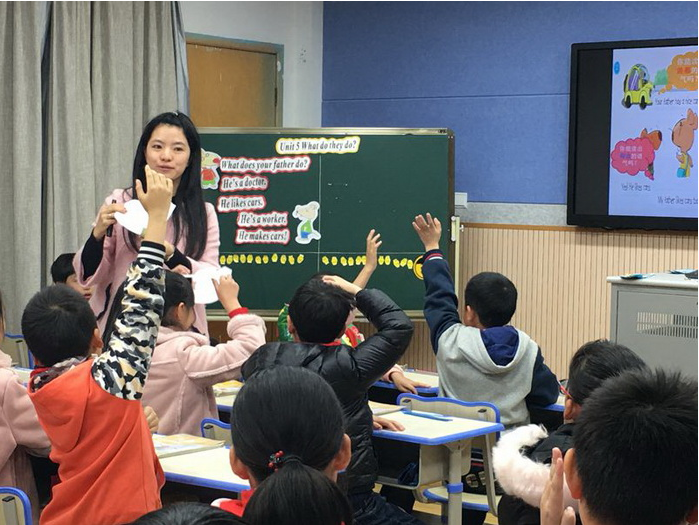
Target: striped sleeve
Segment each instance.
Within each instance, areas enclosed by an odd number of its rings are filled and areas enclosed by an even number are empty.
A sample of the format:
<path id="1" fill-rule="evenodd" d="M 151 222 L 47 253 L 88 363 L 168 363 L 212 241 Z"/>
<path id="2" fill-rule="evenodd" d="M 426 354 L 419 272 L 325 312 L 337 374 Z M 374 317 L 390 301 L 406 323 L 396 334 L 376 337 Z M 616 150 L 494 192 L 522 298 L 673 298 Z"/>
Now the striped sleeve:
<path id="1" fill-rule="evenodd" d="M 102 389 L 113 395 L 128 400 L 137 400 L 141 398 L 164 307 L 164 273 L 163 266 L 165 251 L 163 246 L 155 243 L 144 241 L 136 259 L 132 264 L 128 272 L 121 312 L 115 321 L 113 332 L 106 349 L 94 361 L 92 367 L 92 376 Z"/>

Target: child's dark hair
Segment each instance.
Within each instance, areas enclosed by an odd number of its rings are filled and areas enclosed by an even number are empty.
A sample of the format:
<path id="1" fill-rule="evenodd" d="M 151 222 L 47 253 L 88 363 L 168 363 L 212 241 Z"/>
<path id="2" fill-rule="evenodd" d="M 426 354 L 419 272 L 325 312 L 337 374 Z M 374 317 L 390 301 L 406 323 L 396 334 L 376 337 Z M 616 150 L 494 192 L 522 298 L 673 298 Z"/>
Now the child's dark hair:
<path id="1" fill-rule="evenodd" d="M 50 269 L 52 280 L 54 284 L 65 283 L 69 277 L 75 273 L 73 265 L 73 260 L 75 253 L 64 253 L 57 257 L 52 264 Z"/>
<path id="2" fill-rule="evenodd" d="M 196 502 L 179 502 L 148 513 L 128 525 L 245 525 L 247 522 L 233 514 L 207 504 Z"/>
<path id="3" fill-rule="evenodd" d="M 289 304 L 289 315 L 301 341 L 312 343 L 330 343 L 340 336 L 344 329 L 347 318 L 354 304 L 353 297 L 348 293 L 334 285 L 328 284 L 317 278 L 312 278 L 297 289 Z"/>
<path id="4" fill-rule="evenodd" d="M 258 372 L 246 382 L 237 397 L 231 413 L 232 446 L 238 459 L 246 466 L 259 485 L 247 505 L 244 516 L 252 523 L 268 524 L 351 525 L 352 512 L 347 500 L 336 484 L 321 472 L 331 463 L 341 448 L 344 434 L 344 426 L 341 406 L 333 390 L 322 377 L 306 369 L 298 367 L 279 366 Z"/>
<path id="5" fill-rule="evenodd" d="M 517 303 L 517 290 L 513 283 L 502 274 L 493 272 L 482 272 L 472 277 L 468 282 L 465 289 L 465 304 L 471 307 L 477 315 L 482 325 L 487 328 L 507 325 L 510 321 L 515 312 Z"/>
<path id="6" fill-rule="evenodd" d="M 570 362 L 568 381 L 566 388 L 573 401 L 581 405 L 606 379 L 620 374 L 628 370 L 646 369 L 647 365 L 641 358 L 627 347 L 605 340 L 601 339 L 586 343 L 577 350 Z"/>
<path id="7" fill-rule="evenodd" d="M 92 336 L 97 325 L 95 316 L 89 304 L 82 295 L 62 283 L 45 288 L 34 295 L 24 310 L 21 321 L 22 333 L 29 349 L 37 360 L 45 366 L 50 366 L 72 357 L 86 357 L 89 353 Z"/>
<path id="8" fill-rule="evenodd" d="M 201 150 L 200 137 L 194 124 L 188 116 L 179 112 L 167 112 L 159 115 L 150 120 L 143 130 L 136 150 L 133 167 L 131 195 L 135 197 L 135 186 L 136 180 L 140 180 L 145 191 L 147 189 L 145 175 L 146 156 L 145 150 L 155 128 L 161 125 L 174 126 L 181 129 L 188 143 L 190 154 L 188 165 L 181 177 L 176 193 L 171 200 L 176 206 L 172 216 L 174 231 L 175 246 L 182 237 L 186 236 L 184 254 L 194 259 L 199 259 L 205 251 L 207 240 L 207 217 L 200 183 L 201 163 Z M 137 250 L 137 235 L 129 232 L 127 243 L 135 253 Z"/>
<path id="9" fill-rule="evenodd" d="M 618 525 L 677 525 L 684 522 L 685 516 L 697 506 L 697 382 L 665 370 L 647 371 L 627 371 L 618 377 L 608 381 L 592 393 L 585 403 L 575 426 L 574 435 L 575 458 L 583 497 L 590 513 L 600 522 Z"/>
<path id="10" fill-rule="evenodd" d="M 184 303 L 187 308 L 194 308 L 194 292 L 190 280 L 181 275 L 174 272 L 166 271 L 165 274 L 164 314 L 161 324 L 164 326 L 173 326 L 175 323 L 172 316 L 172 308 L 177 307 L 180 303 Z"/>

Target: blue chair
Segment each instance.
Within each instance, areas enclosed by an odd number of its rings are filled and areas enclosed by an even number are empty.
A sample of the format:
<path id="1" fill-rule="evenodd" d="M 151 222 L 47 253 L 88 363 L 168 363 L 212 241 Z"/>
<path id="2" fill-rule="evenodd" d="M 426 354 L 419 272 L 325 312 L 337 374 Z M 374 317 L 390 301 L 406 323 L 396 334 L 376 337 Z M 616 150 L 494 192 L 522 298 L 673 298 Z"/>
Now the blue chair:
<path id="1" fill-rule="evenodd" d="M 20 489 L 13 487 L 0 487 L 0 498 L 2 506 L 0 513 L 0 525 L 32 525 L 32 515 L 30 502 L 26 494 Z"/>
<path id="2" fill-rule="evenodd" d="M 426 398 L 409 394 L 402 394 L 397 398 L 397 403 L 412 410 L 432 412 L 444 415 L 500 423 L 500 410 L 490 402 L 468 402 L 450 398 Z M 482 481 L 486 488 L 486 495 L 462 493 L 462 508 L 477 511 L 490 512 L 496 516 L 499 498 L 495 492 L 495 479 L 492 467 L 492 448 L 499 437 L 499 433 L 494 436 L 490 435 L 476 437 L 472 441 L 472 449 L 481 451 L 483 458 L 483 476 Z M 422 492 L 422 496 L 428 501 L 442 503 L 442 513 L 445 517 L 449 491 L 464 490 L 458 487 L 447 487 L 443 485 L 439 487 L 429 488 Z M 462 474 L 467 475 L 471 467 L 471 449 L 464 456 L 462 463 Z"/>
<path id="3" fill-rule="evenodd" d="M 200 427 L 202 437 L 224 441 L 225 445 L 230 446 L 232 442 L 231 435 L 231 425 L 217 419 L 209 418 L 204 418 L 201 423 Z"/>

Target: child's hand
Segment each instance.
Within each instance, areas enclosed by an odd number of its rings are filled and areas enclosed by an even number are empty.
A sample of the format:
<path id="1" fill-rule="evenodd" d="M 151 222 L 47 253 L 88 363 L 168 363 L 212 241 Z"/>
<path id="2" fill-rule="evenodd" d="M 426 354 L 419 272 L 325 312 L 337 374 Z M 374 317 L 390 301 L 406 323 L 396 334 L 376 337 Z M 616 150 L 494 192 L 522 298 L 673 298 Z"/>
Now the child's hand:
<path id="1" fill-rule="evenodd" d="M 405 376 L 402 372 L 395 371 L 390 374 L 390 378 L 393 383 L 400 392 L 409 393 L 413 394 L 418 395 L 416 388 L 418 387 L 425 388 L 430 386 L 426 384 L 419 382 L 413 381 Z"/>
<path id="2" fill-rule="evenodd" d="M 153 433 L 157 432 L 159 425 L 159 419 L 156 413 L 152 407 L 148 406 L 144 406 L 143 409 L 144 413 L 150 432 Z"/>
<path id="3" fill-rule="evenodd" d="M 168 213 L 173 191 L 172 181 L 165 176 L 153 170 L 146 164 L 145 171 L 147 191 L 144 191 L 140 180 L 136 180 L 136 191 L 138 199 L 150 216 L 153 214 L 166 217 Z"/>
<path id="4" fill-rule="evenodd" d="M 322 279 L 325 283 L 336 286 L 353 295 L 353 296 L 357 294 L 362 289 L 354 283 L 351 283 L 342 278 L 338 276 L 324 275 Z"/>
<path id="5" fill-rule="evenodd" d="M 104 238 L 109 227 L 113 225 L 116 221 L 115 217 L 115 213 L 118 212 L 126 213 L 126 209 L 123 204 L 105 204 L 100 207 L 97 220 L 92 232 L 94 237 L 98 240 L 100 240 Z"/>
<path id="6" fill-rule="evenodd" d="M 142 184 L 140 180 L 136 180 L 136 192 L 139 200 L 148 214 L 148 225 L 143 236 L 144 240 L 154 242 L 159 244 L 163 244 L 165 240 L 166 225 L 167 217 L 172 196 L 173 185 L 171 180 L 146 166 L 145 168 L 147 191 L 144 191 Z"/>
<path id="7" fill-rule="evenodd" d="M 438 249 L 442 230 L 440 221 L 436 218 L 432 218 L 431 213 L 426 213 L 426 219 L 421 215 L 416 216 L 412 224 L 421 241 L 422 241 L 426 251 Z"/>
<path id="8" fill-rule="evenodd" d="M 405 430 L 405 427 L 401 424 L 395 421 L 380 417 L 376 416 L 373 416 L 373 428 L 376 430 L 380 430 L 382 429 L 392 431 L 400 431 Z"/>
<path id="9" fill-rule="evenodd" d="M 166 261 L 171 257 L 173 256 L 175 249 L 175 248 L 171 242 L 166 241 L 164 242 L 165 250 L 165 259 Z"/>
<path id="10" fill-rule="evenodd" d="M 369 269 L 373 272 L 377 268 L 378 262 L 378 250 L 382 243 L 379 239 L 380 239 L 380 234 L 376 233 L 374 229 L 371 229 L 366 239 L 366 262 L 364 267 Z"/>
<path id="11" fill-rule="evenodd" d="M 192 273 L 190 269 L 185 266 L 180 264 L 171 269 L 172 273 L 177 273 L 184 276 L 189 275 Z"/>
<path id="12" fill-rule="evenodd" d="M 239 284 L 230 276 L 221 276 L 218 281 L 213 280 L 214 287 L 221 303 L 228 313 L 241 307 L 238 297 L 239 293 Z"/>
<path id="13" fill-rule="evenodd" d="M 544 490 L 541 500 L 540 511 L 540 521 L 541 525 L 575 525 L 575 512 L 570 506 L 564 510 L 563 505 L 563 462 L 561 450 L 557 448 L 553 448 L 549 479 Z"/>

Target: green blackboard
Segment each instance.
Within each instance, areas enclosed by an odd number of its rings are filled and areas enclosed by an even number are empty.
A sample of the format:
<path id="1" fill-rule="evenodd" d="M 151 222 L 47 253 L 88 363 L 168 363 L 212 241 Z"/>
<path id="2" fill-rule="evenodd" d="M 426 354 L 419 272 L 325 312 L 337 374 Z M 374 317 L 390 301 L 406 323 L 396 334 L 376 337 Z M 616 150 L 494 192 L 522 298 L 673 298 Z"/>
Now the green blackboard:
<path id="1" fill-rule="evenodd" d="M 424 288 L 417 259 L 422 255 L 422 245 L 412 229 L 411 220 L 416 214 L 431 211 L 444 224 L 443 247 L 449 246 L 451 263 L 450 220 L 453 214 L 453 134 L 446 129 L 292 129 L 208 128 L 200 130 L 203 151 L 202 186 L 205 199 L 217 208 L 220 231 L 220 264 L 231 267 L 235 279 L 241 283 L 241 302 L 253 310 L 276 312 L 300 284 L 317 272 L 328 271 L 353 280 L 362 267 L 366 235 L 372 227 L 381 233 L 383 242 L 380 250 L 379 265 L 368 286 L 383 289 L 405 310 L 422 312 Z M 210 311 L 221 306 L 211 305 Z"/>

